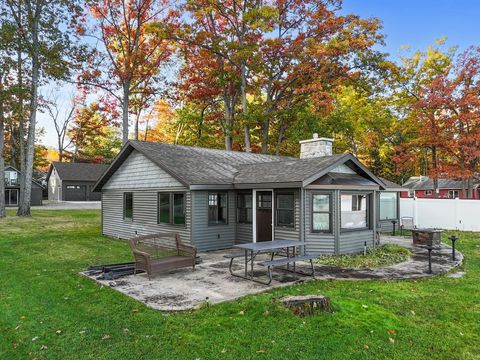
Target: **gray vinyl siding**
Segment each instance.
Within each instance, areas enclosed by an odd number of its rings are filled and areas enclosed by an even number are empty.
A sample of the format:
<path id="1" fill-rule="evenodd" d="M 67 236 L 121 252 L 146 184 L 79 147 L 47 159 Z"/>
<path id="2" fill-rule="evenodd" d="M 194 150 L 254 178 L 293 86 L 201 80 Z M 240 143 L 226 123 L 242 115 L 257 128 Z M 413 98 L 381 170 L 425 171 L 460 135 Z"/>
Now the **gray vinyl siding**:
<path id="1" fill-rule="evenodd" d="M 133 191 L 133 220 L 127 220 L 123 219 L 123 193 L 129 191 L 109 190 L 102 192 L 102 227 L 104 235 L 125 239 L 129 239 L 137 234 L 141 235 L 159 232 L 179 232 L 182 241 L 191 243 L 191 196 L 190 192 L 186 192 L 185 206 L 186 218 L 186 225 L 157 224 L 158 215 L 157 204 L 158 191 L 172 191 L 171 189 L 159 188 L 158 189 L 140 190 Z"/>
<path id="2" fill-rule="evenodd" d="M 134 150 L 103 187 L 104 190 L 119 189 L 117 190 L 132 189 L 164 188 L 177 187 L 184 187 L 181 183 L 142 154 L 136 150 Z"/>
<path id="3" fill-rule="evenodd" d="M 379 220 L 378 224 L 379 226 L 378 232 L 379 231 L 382 233 L 391 233 L 393 230 L 393 224 L 390 222 L 393 220 Z M 397 221 L 395 228 L 396 228 L 396 231 L 399 230 L 399 222 L 397 218 L 396 222 Z"/>
<path id="4" fill-rule="evenodd" d="M 279 227 L 275 226 L 276 222 L 276 218 L 274 217 L 275 221 L 274 226 L 274 240 L 300 240 L 300 194 L 298 190 L 294 192 L 295 197 L 294 218 L 295 216 L 294 228 L 284 227 Z M 286 191 L 278 191 L 281 193 Z M 275 206 L 276 209 L 276 203 Z"/>
<path id="5" fill-rule="evenodd" d="M 305 224 L 305 239 L 306 247 L 305 252 L 308 254 L 322 255 L 321 254 L 335 254 L 335 237 L 334 232 L 337 227 L 337 208 L 338 210 L 337 192 L 331 191 L 332 197 L 332 233 L 328 233 L 312 232 L 311 227 L 312 216 L 311 211 L 311 195 L 316 191 L 306 190 L 305 193 L 305 204 L 304 208 Z"/>
<path id="6" fill-rule="evenodd" d="M 236 216 L 235 195 L 235 191 L 228 191 L 228 215 L 228 224 L 208 225 L 208 191 L 192 191 L 192 211 L 193 215 L 192 222 L 192 230 L 193 242 L 197 248 L 201 251 L 215 250 L 232 247 L 234 245 L 236 236 Z"/>
<path id="7" fill-rule="evenodd" d="M 373 230 L 364 230 L 362 231 L 354 231 L 341 233 L 339 239 L 339 253 L 342 254 L 358 253 L 363 251 L 365 242 L 367 243 L 367 247 L 373 246 L 374 240 L 374 234 Z"/>
<path id="8" fill-rule="evenodd" d="M 253 225 L 251 224 L 236 224 L 236 231 L 235 244 L 251 243 L 253 240 Z"/>

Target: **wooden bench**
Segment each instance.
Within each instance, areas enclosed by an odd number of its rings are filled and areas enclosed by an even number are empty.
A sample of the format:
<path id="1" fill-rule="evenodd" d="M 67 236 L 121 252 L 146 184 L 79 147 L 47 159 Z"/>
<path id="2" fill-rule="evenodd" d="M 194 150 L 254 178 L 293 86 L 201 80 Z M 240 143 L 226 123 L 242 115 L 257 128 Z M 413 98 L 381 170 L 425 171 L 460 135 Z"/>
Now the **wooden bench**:
<path id="1" fill-rule="evenodd" d="M 269 280 L 268 284 L 270 284 L 272 280 L 272 274 L 271 269 L 274 267 L 292 264 L 293 262 L 294 268 L 293 272 L 298 273 L 305 275 L 311 276 L 315 276 L 315 271 L 313 263 L 313 259 L 319 258 L 315 255 L 299 255 L 292 257 L 287 257 L 266 261 L 260 262 L 257 264 L 262 266 L 267 267 L 268 272 Z M 295 263 L 301 261 L 309 261 L 311 268 L 311 273 L 300 272 L 295 270 Z"/>
<path id="2" fill-rule="evenodd" d="M 191 266 L 195 271 L 195 262 L 197 251 L 195 247 L 186 244 L 181 241 L 178 233 L 158 233 L 148 235 L 138 236 L 130 239 L 129 244 L 135 259 L 135 265 L 134 276 L 140 270 L 145 271 L 148 275 L 149 281 L 153 274 Z"/>

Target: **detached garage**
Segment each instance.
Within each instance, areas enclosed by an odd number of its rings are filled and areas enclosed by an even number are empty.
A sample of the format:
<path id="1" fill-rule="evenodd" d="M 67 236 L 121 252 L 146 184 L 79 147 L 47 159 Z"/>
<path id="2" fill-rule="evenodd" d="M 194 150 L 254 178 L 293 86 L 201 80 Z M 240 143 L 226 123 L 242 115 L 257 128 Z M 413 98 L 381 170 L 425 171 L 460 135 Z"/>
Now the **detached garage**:
<path id="1" fill-rule="evenodd" d="M 67 163 L 53 162 L 50 167 L 47 177 L 48 191 L 48 200 L 55 201 L 101 201 L 101 194 L 92 192 L 94 186 L 97 181 L 107 169 L 108 165 L 101 164 L 81 163 Z"/>

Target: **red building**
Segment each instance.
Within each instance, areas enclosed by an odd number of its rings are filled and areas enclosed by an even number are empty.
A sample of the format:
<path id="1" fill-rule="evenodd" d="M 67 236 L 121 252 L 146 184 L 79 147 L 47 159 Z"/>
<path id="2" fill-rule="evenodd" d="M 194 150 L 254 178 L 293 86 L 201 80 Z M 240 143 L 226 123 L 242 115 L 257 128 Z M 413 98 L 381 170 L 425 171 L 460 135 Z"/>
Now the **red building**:
<path id="1" fill-rule="evenodd" d="M 434 187 L 433 180 L 425 176 L 415 176 L 407 180 L 403 186 L 404 188 L 408 188 L 410 190 L 399 193 L 401 198 L 417 197 L 418 198 L 435 198 L 435 190 Z M 465 194 L 463 181 L 447 179 L 438 179 L 438 195 L 436 198 L 447 199 L 454 199 L 456 198 L 463 199 L 467 198 Z M 474 186 L 473 195 L 473 199 L 480 200 L 480 184 L 476 183 Z"/>

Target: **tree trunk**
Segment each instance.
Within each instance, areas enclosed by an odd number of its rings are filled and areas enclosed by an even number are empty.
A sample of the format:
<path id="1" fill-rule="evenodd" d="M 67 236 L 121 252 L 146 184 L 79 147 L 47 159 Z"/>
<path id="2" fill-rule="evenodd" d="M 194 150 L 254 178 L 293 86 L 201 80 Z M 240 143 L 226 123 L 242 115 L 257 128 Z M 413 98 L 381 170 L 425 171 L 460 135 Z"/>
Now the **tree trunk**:
<path id="1" fill-rule="evenodd" d="M 0 73 L 0 177 L 1 175 L 0 184 L 0 218 L 6 217 L 5 206 L 5 181 L 3 180 L 4 176 L 5 169 L 4 152 L 4 110 L 3 103 L 4 99 L 3 86 L 3 74 Z"/>
<path id="2" fill-rule="evenodd" d="M 249 119 L 248 118 L 247 99 L 246 86 L 246 67 L 243 61 L 241 67 L 241 87 L 242 105 L 242 109 L 244 124 L 244 131 L 245 151 L 249 154 L 251 151 L 251 144 L 250 127 L 248 123 Z"/>
<path id="3" fill-rule="evenodd" d="M 141 109 L 139 109 L 135 119 L 134 134 L 134 138 L 135 140 L 139 140 L 139 124 L 141 112 Z"/>
<path id="4" fill-rule="evenodd" d="M 233 138 L 232 134 L 233 128 L 233 108 L 230 103 L 232 99 L 231 98 L 230 96 L 226 94 L 226 91 L 224 91 L 223 99 L 224 101 L 224 107 L 225 129 L 225 149 L 229 151 L 232 151 L 233 147 Z"/>
<path id="5" fill-rule="evenodd" d="M 268 118 L 266 119 L 264 119 L 262 123 L 262 143 L 261 148 L 262 154 L 266 154 L 268 153 L 269 137 L 269 131 L 270 119 Z"/>
<path id="6" fill-rule="evenodd" d="M 281 145 L 283 141 L 284 135 L 286 128 L 286 127 L 283 120 L 282 119 L 280 126 L 279 132 L 276 145 L 276 155 L 279 156 L 280 154 Z"/>
<path id="7" fill-rule="evenodd" d="M 30 115 L 27 139 L 27 146 L 25 166 L 25 172 L 23 178 L 23 183 L 24 195 L 22 201 L 19 205 L 17 216 L 30 216 L 31 214 L 30 207 L 33 172 L 34 148 L 35 140 L 36 118 L 38 103 L 38 88 L 40 64 L 39 63 L 39 53 L 40 49 L 39 42 L 39 29 L 40 13 L 36 10 L 36 15 L 33 20 L 32 43 L 32 74 L 30 110 Z"/>
<path id="8" fill-rule="evenodd" d="M 128 142 L 129 136 L 129 101 L 130 89 L 130 85 L 129 81 L 126 81 L 123 86 L 122 110 L 122 145 L 124 145 Z"/>
<path id="9" fill-rule="evenodd" d="M 19 118 L 19 127 L 18 136 L 20 171 L 20 184 L 19 205 L 24 203 L 25 188 L 24 188 L 26 172 L 25 140 L 24 130 L 25 128 L 24 115 L 24 107 L 23 84 L 23 73 L 22 44 L 22 38 L 19 33 L 18 37 L 17 64 L 17 68 L 18 76 L 17 80 L 19 89 L 20 89 L 19 96 L 19 108 L 18 112 Z M 20 23 L 22 18 L 21 7 L 21 3 L 18 8 L 19 9 L 18 14 L 19 19 Z"/>

